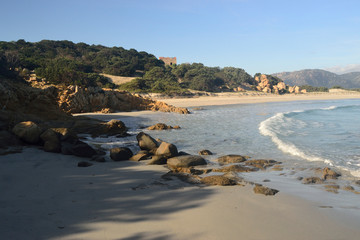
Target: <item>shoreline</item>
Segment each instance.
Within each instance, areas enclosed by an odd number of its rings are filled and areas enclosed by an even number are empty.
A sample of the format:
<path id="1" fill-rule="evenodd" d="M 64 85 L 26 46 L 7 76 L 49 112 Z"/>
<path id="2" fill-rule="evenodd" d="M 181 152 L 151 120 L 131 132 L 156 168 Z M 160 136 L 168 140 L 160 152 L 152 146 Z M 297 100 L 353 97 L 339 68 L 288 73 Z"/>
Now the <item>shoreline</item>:
<path id="1" fill-rule="evenodd" d="M 359 210 L 334 207 L 281 191 L 274 196 L 266 196 L 253 193 L 251 186 L 212 186 L 202 187 L 186 184 L 178 180 L 164 181 L 160 176 L 168 171 L 163 166 L 149 165 L 129 161 L 97 163 L 87 168 L 76 168 L 77 162 L 85 159 L 72 156 L 49 153 L 28 147 L 22 153 L 0 156 L 0 188 L 4 190 L 0 198 L 5 207 L 0 208 L 0 212 L 3 217 L 0 221 L 0 235 L 7 239 L 165 239 L 277 239 L 281 240 L 294 239 L 358 239 L 360 232 L 360 214 L 354 214 Z M 233 104 L 242 104 L 315 100 L 349 99 L 348 95 L 341 95 L 341 98 L 327 98 L 335 95 L 312 99 L 305 95 L 300 98 L 293 96 L 288 97 L 264 96 L 223 96 L 195 98 L 188 102 L 189 98 L 181 99 L 168 99 L 191 107 L 200 106 L 223 105 L 228 100 Z M 151 111 L 137 111 L 108 114 L 92 113 L 80 114 L 104 120 L 128 118 L 132 121 L 150 114 L 159 114 Z M 330 193 L 324 191 L 324 195 L 331 197 Z M 352 98 L 360 98 L 360 94 Z"/>
<path id="2" fill-rule="evenodd" d="M 251 186 L 232 186 L 222 187 L 214 186 L 202 187 L 186 184 L 178 180 L 164 181 L 160 176 L 168 171 L 160 165 L 147 165 L 131 161 L 98 163 L 88 168 L 78 168 L 75 163 L 83 158 L 44 152 L 33 148 L 26 148 L 22 153 L 0 156 L 0 176 L 0 185 L 4 192 L 0 197 L 4 207 L 0 208 L 1 218 L 0 235 L 7 239 L 170 239 L 240 239 L 277 239 L 281 240 L 294 239 L 357 239 L 360 233 L 359 222 L 340 211 L 281 192 L 274 196 L 266 196 L 253 193 Z"/>
<path id="3" fill-rule="evenodd" d="M 204 96 L 193 98 L 171 98 L 157 99 L 160 101 L 173 105 L 177 107 L 190 107 L 213 106 L 239 104 L 267 103 L 270 102 L 283 102 L 300 101 L 323 100 L 355 99 L 360 99 L 360 92 L 350 91 L 345 92 L 323 93 L 290 94 L 278 95 L 274 94 L 248 93 L 227 93 L 219 94 L 216 96 Z"/>

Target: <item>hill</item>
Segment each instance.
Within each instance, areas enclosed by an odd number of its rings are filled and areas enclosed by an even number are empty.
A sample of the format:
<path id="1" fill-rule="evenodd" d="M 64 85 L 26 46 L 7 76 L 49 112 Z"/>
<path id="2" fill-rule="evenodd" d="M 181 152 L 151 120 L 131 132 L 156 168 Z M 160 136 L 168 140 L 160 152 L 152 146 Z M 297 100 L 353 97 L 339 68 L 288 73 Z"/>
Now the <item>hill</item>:
<path id="1" fill-rule="evenodd" d="M 317 69 L 308 69 L 304 70 L 290 72 L 285 72 L 272 74 L 270 75 L 275 76 L 281 79 L 287 84 L 300 86 L 305 85 L 309 85 L 317 87 L 325 87 L 330 88 L 334 86 L 340 86 L 344 88 L 360 88 L 360 72 L 355 72 L 343 74 L 339 75 L 328 71 Z"/>

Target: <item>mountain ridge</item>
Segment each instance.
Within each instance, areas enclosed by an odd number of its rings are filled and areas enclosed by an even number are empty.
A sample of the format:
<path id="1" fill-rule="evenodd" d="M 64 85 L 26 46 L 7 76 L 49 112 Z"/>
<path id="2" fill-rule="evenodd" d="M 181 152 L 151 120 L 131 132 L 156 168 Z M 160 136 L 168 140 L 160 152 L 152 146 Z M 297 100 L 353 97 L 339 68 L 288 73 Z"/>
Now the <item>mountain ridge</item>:
<path id="1" fill-rule="evenodd" d="M 283 72 L 270 74 L 283 80 L 286 84 L 291 85 L 295 85 L 299 86 L 306 85 L 310 85 L 316 87 L 325 87 L 330 88 L 335 86 L 339 86 L 345 88 L 360 88 L 360 72 L 354 72 L 342 74 L 338 74 L 324 70 L 318 69 L 306 69 L 297 71 L 289 72 Z"/>

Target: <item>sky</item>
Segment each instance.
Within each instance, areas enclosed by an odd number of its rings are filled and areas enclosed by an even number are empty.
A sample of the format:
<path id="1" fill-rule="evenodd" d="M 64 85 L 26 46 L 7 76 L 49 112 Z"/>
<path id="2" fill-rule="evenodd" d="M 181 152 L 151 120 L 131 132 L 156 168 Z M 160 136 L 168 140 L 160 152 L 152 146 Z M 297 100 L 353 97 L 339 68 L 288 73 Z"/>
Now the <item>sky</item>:
<path id="1" fill-rule="evenodd" d="M 305 69 L 344 69 L 348 66 L 360 66 L 360 1 L 356 0 L 245 0 L 70 0 L 53 1 L 47 0 L 0 0 L 0 41 L 15 41 L 23 39 L 32 43 L 45 39 L 52 40 L 69 40 L 76 43 L 99 44 L 110 47 L 116 46 L 148 52 L 158 57 L 177 57 L 179 63 L 188 63 L 199 62 L 209 66 L 225 67 L 229 66 L 242 68 L 252 75 L 259 72 L 268 74 L 272 73 Z"/>

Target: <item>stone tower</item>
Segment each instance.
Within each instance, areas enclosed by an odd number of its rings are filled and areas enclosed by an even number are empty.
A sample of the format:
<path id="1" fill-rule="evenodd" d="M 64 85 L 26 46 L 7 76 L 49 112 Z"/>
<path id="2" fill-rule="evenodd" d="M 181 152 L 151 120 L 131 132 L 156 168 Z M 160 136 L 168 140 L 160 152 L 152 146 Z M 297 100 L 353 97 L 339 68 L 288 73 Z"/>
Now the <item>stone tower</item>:
<path id="1" fill-rule="evenodd" d="M 177 60 L 176 57 L 159 57 L 159 60 L 162 60 L 165 64 L 166 65 L 175 65 L 177 64 Z"/>

